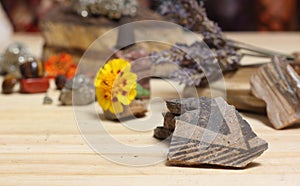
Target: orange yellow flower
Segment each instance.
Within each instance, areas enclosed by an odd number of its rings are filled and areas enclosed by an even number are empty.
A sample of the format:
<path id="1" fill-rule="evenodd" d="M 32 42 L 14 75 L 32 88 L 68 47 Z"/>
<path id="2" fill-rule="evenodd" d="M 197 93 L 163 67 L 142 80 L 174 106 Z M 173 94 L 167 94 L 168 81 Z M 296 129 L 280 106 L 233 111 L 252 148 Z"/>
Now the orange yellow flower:
<path id="1" fill-rule="evenodd" d="M 44 65 L 47 76 L 54 77 L 58 76 L 59 75 L 66 75 L 68 79 L 72 78 L 74 75 L 76 70 L 76 66 L 73 61 L 73 57 L 69 54 L 65 53 L 61 53 L 60 55 L 54 55 L 49 58 L 45 63 Z"/>
<path id="2" fill-rule="evenodd" d="M 137 79 L 137 75 L 131 72 L 131 66 L 129 62 L 123 59 L 113 59 L 104 65 L 104 67 L 99 70 L 95 79 L 94 84 L 96 89 L 96 93 L 97 99 L 99 104 L 105 111 L 108 110 L 113 113 L 118 113 L 123 112 L 123 105 L 130 105 L 131 101 L 135 99 L 137 93 L 136 91 Z"/>

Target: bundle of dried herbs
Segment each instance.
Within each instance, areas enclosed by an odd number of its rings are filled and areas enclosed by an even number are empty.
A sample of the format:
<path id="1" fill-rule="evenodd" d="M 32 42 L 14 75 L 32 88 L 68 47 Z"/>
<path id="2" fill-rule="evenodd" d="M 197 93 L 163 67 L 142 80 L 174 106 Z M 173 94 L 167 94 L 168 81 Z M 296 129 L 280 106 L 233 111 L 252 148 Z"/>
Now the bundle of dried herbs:
<path id="1" fill-rule="evenodd" d="M 206 78 L 210 80 L 215 80 L 219 78 L 221 73 L 220 71 L 226 71 L 235 69 L 235 63 L 227 63 L 226 58 L 221 59 L 217 61 L 214 54 L 203 42 L 196 42 L 190 45 L 184 44 L 179 44 L 179 43 L 174 46 L 169 50 L 165 50 L 161 52 L 151 54 L 151 59 L 154 63 L 158 64 L 172 62 L 179 66 L 179 70 L 173 72 L 170 76 L 171 78 L 176 80 L 184 84 L 192 86 L 193 85 L 199 85 L 202 79 Z"/>
<path id="2" fill-rule="evenodd" d="M 275 55 L 286 56 L 286 58 L 291 58 L 291 56 L 253 46 L 240 42 L 227 39 L 219 26 L 208 18 L 202 0 L 199 4 L 196 0 L 177 0 L 173 2 L 169 0 L 164 2 L 159 8 L 159 12 L 174 22 L 179 24 L 187 28 L 198 32 L 203 36 L 203 40 L 206 45 L 196 42 L 191 45 L 181 44 L 177 44 L 170 49 L 160 52 L 153 53 L 151 56 L 154 63 L 156 64 L 172 62 L 176 63 L 180 68 L 179 70 L 172 73 L 170 77 L 184 84 L 196 86 L 200 84 L 202 79 L 206 77 L 211 80 L 217 79 L 213 76 L 219 76 L 217 72 L 221 70 L 224 72 L 235 70 L 239 67 L 240 62 L 243 56 L 247 55 L 270 58 Z"/>
<path id="3" fill-rule="evenodd" d="M 167 1 L 161 5 L 160 10 L 161 14 L 186 27 L 186 28 L 199 31 L 203 36 L 203 40 L 210 48 L 210 49 L 202 43 L 196 42 L 190 45 L 182 44 L 177 44 L 170 49 L 157 53 L 153 53 L 151 56 L 155 64 L 165 63 L 171 61 L 179 65 L 180 69 L 172 73 L 171 77 L 176 79 L 181 83 L 189 85 L 199 85 L 201 81 L 204 77 L 210 78 L 214 78 L 215 72 L 220 69 L 223 71 L 229 71 L 237 69 L 237 65 L 241 59 L 241 54 L 233 47 L 227 44 L 225 37 L 219 26 L 208 18 L 202 1 L 200 4 L 194 0 L 180 0 L 175 3 L 171 1 Z"/>

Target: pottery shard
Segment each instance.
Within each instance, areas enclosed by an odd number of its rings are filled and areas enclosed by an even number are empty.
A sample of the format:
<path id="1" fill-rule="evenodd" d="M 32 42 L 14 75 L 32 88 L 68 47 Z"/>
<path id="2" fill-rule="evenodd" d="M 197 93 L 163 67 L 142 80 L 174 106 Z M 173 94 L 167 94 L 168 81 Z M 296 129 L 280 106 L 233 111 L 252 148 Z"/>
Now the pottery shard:
<path id="1" fill-rule="evenodd" d="M 176 115 L 172 114 L 171 112 L 167 112 L 162 114 L 164 118 L 164 121 L 163 126 L 156 127 L 156 129 L 154 131 L 154 137 L 158 139 L 163 140 L 167 138 L 172 135 L 172 134 L 175 129 L 175 124 L 176 120 L 175 119 Z"/>
<path id="2" fill-rule="evenodd" d="M 175 116 L 177 116 L 171 113 L 172 112 L 168 112 L 162 115 L 164 115 L 164 128 L 171 130 L 175 130 L 175 124 L 176 120 L 175 122 Z"/>
<path id="3" fill-rule="evenodd" d="M 177 99 L 166 101 L 167 108 L 168 108 L 170 112 L 176 115 L 179 115 L 187 111 L 195 110 L 199 108 L 200 104 L 205 102 L 209 101 L 208 98 L 202 97 L 201 97 L 197 99 L 195 98 L 191 98 Z"/>
<path id="4" fill-rule="evenodd" d="M 255 96 L 265 101 L 267 105 L 267 111 L 268 117 L 273 126 L 277 129 L 281 129 L 285 127 L 290 126 L 296 123 L 300 122 L 300 77 L 299 75 L 292 66 L 282 59 L 275 57 L 272 62 L 261 67 L 252 77 L 250 82 L 252 91 Z"/>
<path id="5" fill-rule="evenodd" d="M 199 107 L 195 110 L 187 111 L 176 119 L 176 128 L 173 133 L 168 156 L 168 163 L 171 165 L 181 165 L 194 166 L 204 164 L 208 164 L 221 166 L 242 168 L 246 166 L 265 151 L 268 147 L 267 142 L 259 138 L 252 130 L 249 124 L 241 116 L 236 110 L 234 106 L 229 105 L 221 98 L 213 98 L 215 99 L 203 98 L 199 99 L 193 98 L 195 102 L 200 101 Z"/>
<path id="6" fill-rule="evenodd" d="M 164 127 L 156 127 L 158 128 L 154 129 L 154 137 L 158 139 L 163 140 L 167 138 L 172 135 L 172 133 L 173 131 Z"/>

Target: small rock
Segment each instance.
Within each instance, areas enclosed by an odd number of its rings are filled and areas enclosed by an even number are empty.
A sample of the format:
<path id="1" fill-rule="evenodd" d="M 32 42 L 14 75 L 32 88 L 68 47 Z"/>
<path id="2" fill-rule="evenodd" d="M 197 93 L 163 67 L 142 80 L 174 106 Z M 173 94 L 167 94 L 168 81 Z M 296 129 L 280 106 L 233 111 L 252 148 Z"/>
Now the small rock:
<path id="1" fill-rule="evenodd" d="M 92 103 L 96 100 L 95 99 L 94 87 L 90 80 L 90 79 L 83 75 L 77 75 L 72 79 L 67 81 L 64 87 L 61 91 L 59 98 L 59 100 L 62 104 L 63 105 L 87 105 Z"/>
<path id="2" fill-rule="evenodd" d="M 47 95 L 46 94 L 43 100 L 43 104 L 45 105 L 49 105 L 53 103 L 53 102 L 52 98 Z"/>
<path id="3" fill-rule="evenodd" d="M 2 84 L 2 93 L 5 94 L 9 94 L 13 93 L 13 89 L 14 87 L 18 82 L 17 78 L 12 75 L 7 75 L 3 81 Z"/>

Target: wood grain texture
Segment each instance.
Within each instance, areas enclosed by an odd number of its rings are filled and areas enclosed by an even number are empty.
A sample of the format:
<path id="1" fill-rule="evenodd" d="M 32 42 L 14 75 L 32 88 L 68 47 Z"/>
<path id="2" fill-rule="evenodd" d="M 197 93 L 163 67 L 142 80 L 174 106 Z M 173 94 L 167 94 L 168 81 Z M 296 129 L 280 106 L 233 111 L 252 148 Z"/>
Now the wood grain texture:
<path id="1" fill-rule="evenodd" d="M 264 100 L 267 105 L 267 111 L 268 117 L 273 125 L 276 129 L 281 129 L 292 125 L 296 123 L 300 123 L 300 77 L 291 65 L 287 64 L 287 62 L 280 58 L 274 57 L 272 60 L 272 62 L 263 66 L 252 76 L 251 81 L 251 88 L 254 95 L 259 98 Z"/>
<path id="2" fill-rule="evenodd" d="M 231 170 L 217 169 L 209 167 L 195 168 L 167 167 L 164 161 L 153 166 L 139 167 L 130 167 L 118 165 L 105 159 L 96 153 L 90 148 L 82 137 L 77 127 L 72 107 L 61 107 L 57 101 L 58 93 L 53 86 L 48 95 L 55 99 L 52 105 L 42 105 L 44 94 L 28 95 L 21 95 L 17 93 L 10 95 L 0 95 L 0 185 L 20 185 L 24 186 L 41 185 L 57 186 L 76 185 L 147 185 L 151 186 L 156 185 L 228 185 L 232 186 L 249 185 L 300 185 L 300 124 L 285 130 L 278 131 L 268 126 L 269 123 L 265 116 L 250 114 L 243 114 L 255 132 L 262 138 L 269 142 L 269 149 L 245 170 Z M 300 34 L 294 33 L 286 34 L 282 33 L 276 34 L 267 34 L 235 33 L 228 36 L 235 39 L 268 48 L 288 52 L 299 50 Z M 106 123 L 105 128 L 124 143 L 139 144 L 151 144 L 159 142 L 152 137 L 153 131 L 146 133 L 134 133 L 126 128 L 115 123 Z M 165 100 L 178 97 L 175 88 L 165 81 L 153 79 L 151 83 L 153 97 L 160 97 Z M 15 41 L 25 42 L 34 54 L 41 55 L 42 37 L 32 35 L 26 36 L 20 34 L 14 37 Z M 177 85 L 176 88 L 182 91 L 183 87 Z"/>

